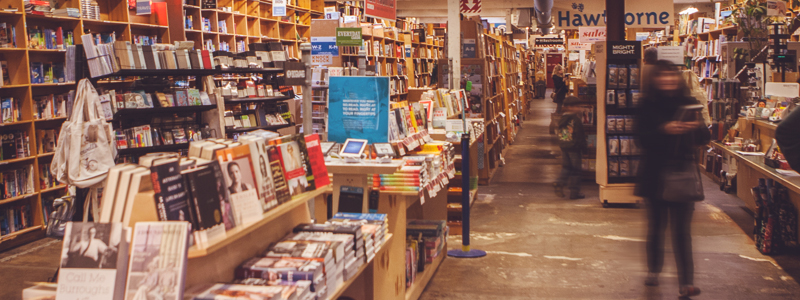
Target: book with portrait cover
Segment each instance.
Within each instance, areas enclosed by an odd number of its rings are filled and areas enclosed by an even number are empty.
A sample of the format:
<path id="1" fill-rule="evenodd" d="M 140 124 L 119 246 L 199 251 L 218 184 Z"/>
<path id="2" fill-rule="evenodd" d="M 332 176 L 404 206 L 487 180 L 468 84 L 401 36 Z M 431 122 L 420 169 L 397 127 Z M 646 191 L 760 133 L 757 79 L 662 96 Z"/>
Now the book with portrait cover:
<path id="1" fill-rule="evenodd" d="M 190 224 L 186 222 L 140 222 L 136 223 L 133 236 L 125 300 L 149 299 L 179 300 L 183 298 L 184 284 L 185 284 Z"/>
<path id="2" fill-rule="evenodd" d="M 319 136 L 317 133 L 305 136 L 306 147 L 308 152 L 308 159 L 310 168 L 314 177 L 314 182 L 316 189 L 330 184 L 330 180 L 321 147 Z"/>
<path id="3" fill-rule="evenodd" d="M 93 300 L 112 299 L 124 299 L 125 280 L 128 269 L 127 259 L 128 255 L 127 230 L 119 223 L 68 222 L 66 225 L 61 256 L 60 269 L 58 275 L 57 299 Z"/>
<path id="4" fill-rule="evenodd" d="M 276 146 L 280 155 L 280 161 L 292 196 L 298 195 L 308 191 L 312 191 L 316 189 L 314 183 L 313 175 L 310 164 L 308 160 L 308 153 L 305 144 L 305 139 L 303 134 L 294 134 L 285 136 L 271 140 L 270 143 Z"/>
<path id="5" fill-rule="evenodd" d="M 278 205 L 275 188 L 275 184 L 269 164 L 268 147 L 274 147 L 268 145 L 265 137 L 249 135 L 239 136 L 239 141 L 250 148 L 251 159 L 254 168 L 253 172 L 255 176 L 256 184 L 263 210 L 264 211 L 270 210 Z"/>
<path id="6" fill-rule="evenodd" d="M 222 170 L 222 175 L 225 180 L 225 186 L 230 196 L 230 200 L 236 224 L 245 224 L 257 221 L 262 218 L 263 209 L 259 198 L 259 194 L 256 185 L 251 158 L 250 147 L 247 145 L 240 145 L 226 149 L 222 149 L 216 152 L 218 161 Z"/>
<path id="7" fill-rule="evenodd" d="M 292 198 L 281 164 L 280 154 L 277 147 L 273 146 L 269 146 L 267 150 L 269 161 L 269 167 L 272 177 L 274 183 L 276 198 L 279 204 L 287 202 Z"/>

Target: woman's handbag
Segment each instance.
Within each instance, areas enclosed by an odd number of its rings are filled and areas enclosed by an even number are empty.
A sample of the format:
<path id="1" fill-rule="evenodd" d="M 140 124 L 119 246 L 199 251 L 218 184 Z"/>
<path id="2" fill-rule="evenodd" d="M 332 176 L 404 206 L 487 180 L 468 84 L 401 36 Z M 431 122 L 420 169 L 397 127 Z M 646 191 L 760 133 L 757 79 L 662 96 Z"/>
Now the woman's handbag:
<path id="1" fill-rule="evenodd" d="M 51 167 L 51 171 L 59 182 L 83 188 L 89 187 L 99 183 L 105 179 L 109 168 L 115 165 L 114 158 L 116 154 L 116 149 L 113 144 L 112 132 L 110 127 L 103 117 L 102 109 L 97 92 L 88 79 L 83 79 L 78 83 L 76 96 L 71 116 L 66 120 L 62 126 Z"/>
<path id="2" fill-rule="evenodd" d="M 696 202 L 704 200 L 704 192 L 698 167 L 691 162 L 693 161 L 674 160 L 676 161 L 668 161 L 663 170 L 662 177 L 663 184 L 662 189 L 661 198 L 666 201 L 673 202 Z"/>

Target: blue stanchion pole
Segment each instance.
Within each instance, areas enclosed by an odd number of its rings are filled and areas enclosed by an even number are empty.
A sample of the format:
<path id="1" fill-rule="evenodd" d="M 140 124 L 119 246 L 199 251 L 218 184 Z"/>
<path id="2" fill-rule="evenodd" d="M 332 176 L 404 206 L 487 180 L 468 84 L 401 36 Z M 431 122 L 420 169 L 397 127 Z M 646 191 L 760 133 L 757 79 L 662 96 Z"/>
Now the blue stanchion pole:
<path id="1" fill-rule="evenodd" d="M 470 158 L 469 154 L 470 142 L 470 137 L 469 133 L 464 133 L 461 138 L 462 160 L 461 172 L 462 182 L 462 249 L 454 249 L 448 251 L 448 256 L 462 258 L 471 258 L 482 257 L 486 255 L 485 251 L 475 249 L 471 249 L 470 244 L 470 179 L 469 166 Z"/>

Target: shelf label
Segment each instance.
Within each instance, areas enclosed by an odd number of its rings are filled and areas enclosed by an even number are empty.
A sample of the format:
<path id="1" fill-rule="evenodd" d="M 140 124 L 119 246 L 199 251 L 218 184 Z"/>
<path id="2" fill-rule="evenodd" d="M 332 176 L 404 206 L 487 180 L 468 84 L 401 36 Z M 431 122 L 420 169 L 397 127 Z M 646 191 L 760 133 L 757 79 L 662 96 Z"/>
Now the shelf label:
<path id="1" fill-rule="evenodd" d="M 658 46 L 658 60 L 666 60 L 676 65 L 684 65 L 684 54 L 682 46 Z"/>

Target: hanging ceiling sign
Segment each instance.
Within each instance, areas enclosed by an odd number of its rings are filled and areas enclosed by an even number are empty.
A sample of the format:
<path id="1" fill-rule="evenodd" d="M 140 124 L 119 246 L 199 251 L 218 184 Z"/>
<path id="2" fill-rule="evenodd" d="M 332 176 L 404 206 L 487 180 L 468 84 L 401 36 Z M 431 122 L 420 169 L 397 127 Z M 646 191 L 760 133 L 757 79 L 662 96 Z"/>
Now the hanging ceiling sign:
<path id="1" fill-rule="evenodd" d="M 591 50 L 591 44 L 589 43 L 581 43 L 579 39 L 569 39 L 568 41 L 568 45 L 567 49 L 576 51 L 583 50 Z"/>
<path id="2" fill-rule="evenodd" d="M 481 12 L 481 0 L 460 0 L 460 12 L 466 14 L 480 14 Z"/>
<path id="3" fill-rule="evenodd" d="M 563 47 L 564 43 L 564 39 L 562 38 L 552 38 L 542 37 L 540 38 L 534 38 L 534 42 L 535 46 L 539 48 L 548 47 Z"/>
<path id="4" fill-rule="evenodd" d="M 581 43 L 593 43 L 599 41 L 606 41 L 606 27 L 579 27 L 579 39 Z"/>
<path id="5" fill-rule="evenodd" d="M 365 8 L 364 13 L 367 17 L 371 17 L 394 21 L 396 20 L 396 0 L 365 0 Z"/>
<path id="6" fill-rule="evenodd" d="M 552 14 L 554 25 L 559 29 L 577 29 L 584 26 L 606 26 L 606 21 L 605 0 L 581 0 L 577 1 L 571 0 L 555 0 L 553 5 Z M 647 1 L 640 0 L 636 1 L 625 1 L 625 25 L 629 28 L 663 28 L 664 26 L 673 24 L 674 8 L 672 1 Z"/>

